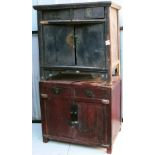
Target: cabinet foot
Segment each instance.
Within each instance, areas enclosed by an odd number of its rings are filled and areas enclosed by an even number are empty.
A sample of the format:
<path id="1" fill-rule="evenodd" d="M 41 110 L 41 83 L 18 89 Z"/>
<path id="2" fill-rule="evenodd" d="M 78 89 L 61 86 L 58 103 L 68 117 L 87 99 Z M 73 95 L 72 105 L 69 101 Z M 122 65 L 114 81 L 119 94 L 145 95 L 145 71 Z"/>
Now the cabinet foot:
<path id="1" fill-rule="evenodd" d="M 107 153 L 110 154 L 112 153 L 112 148 L 110 147 L 108 148 L 107 149 Z"/>
<path id="2" fill-rule="evenodd" d="M 43 136 L 43 142 L 46 143 L 50 140 L 48 138 Z"/>

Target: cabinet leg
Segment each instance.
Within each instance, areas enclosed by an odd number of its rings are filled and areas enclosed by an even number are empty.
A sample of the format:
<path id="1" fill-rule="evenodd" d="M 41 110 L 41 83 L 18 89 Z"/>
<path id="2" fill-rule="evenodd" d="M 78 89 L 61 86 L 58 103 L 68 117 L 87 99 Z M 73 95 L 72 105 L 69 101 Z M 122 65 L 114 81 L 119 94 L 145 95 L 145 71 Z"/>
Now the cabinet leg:
<path id="1" fill-rule="evenodd" d="M 46 143 L 50 140 L 48 138 L 43 136 L 43 142 Z"/>
<path id="2" fill-rule="evenodd" d="M 108 148 L 107 149 L 107 153 L 110 154 L 112 153 L 112 148 L 110 147 Z"/>

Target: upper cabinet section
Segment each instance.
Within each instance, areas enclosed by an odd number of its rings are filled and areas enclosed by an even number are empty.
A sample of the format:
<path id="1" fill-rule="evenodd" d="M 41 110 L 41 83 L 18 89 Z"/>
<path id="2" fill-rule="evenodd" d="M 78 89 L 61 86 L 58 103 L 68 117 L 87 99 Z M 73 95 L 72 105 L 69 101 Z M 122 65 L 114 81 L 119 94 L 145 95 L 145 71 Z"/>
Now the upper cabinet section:
<path id="1" fill-rule="evenodd" d="M 57 71 L 61 72 L 67 71 L 85 73 L 85 72 L 94 73 L 100 73 L 104 80 L 111 81 L 111 76 L 119 72 L 119 41 L 118 11 L 120 7 L 111 2 L 104 2 L 76 3 L 69 4 L 41 5 L 33 6 L 38 12 L 38 23 L 39 37 L 40 59 L 40 67 L 41 79 L 46 79 L 44 74 L 50 74 L 50 76 L 53 74 L 52 71 Z M 48 77 L 48 75 L 45 76 Z"/>

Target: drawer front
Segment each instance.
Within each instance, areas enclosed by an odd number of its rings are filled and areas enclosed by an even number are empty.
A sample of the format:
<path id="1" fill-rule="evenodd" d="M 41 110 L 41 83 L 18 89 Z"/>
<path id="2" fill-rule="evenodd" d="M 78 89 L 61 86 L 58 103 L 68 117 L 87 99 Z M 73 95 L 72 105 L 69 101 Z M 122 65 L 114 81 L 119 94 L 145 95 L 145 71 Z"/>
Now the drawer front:
<path id="1" fill-rule="evenodd" d="M 95 19 L 104 18 L 104 7 L 93 7 L 93 8 L 75 9 L 74 12 L 74 19 L 94 19 L 97 18 Z"/>
<path id="2" fill-rule="evenodd" d="M 46 83 L 47 84 L 42 84 L 40 88 L 41 95 L 42 94 L 47 94 L 47 96 L 58 97 L 69 97 L 73 96 L 73 92 L 71 88 L 66 86 L 63 86 L 58 84 L 54 84 Z"/>
<path id="3" fill-rule="evenodd" d="M 46 20 L 63 20 L 70 19 L 70 10 L 68 9 L 64 9 L 66 10 L 60 10 L 46 11 L 43 12 L 43 19 Z"/>
<path id="4" fill-rule="evenodd" d="M 95 89 L 91 88 L 87 87 L 89 88 L 76 88 L 75 91 L 75 95 L 76 97 L 85 98 L 90 98 L 105 99 L 109 99 L 110 98 L 110 94 L 108 90 L 102 89 Z"/>
<path id="5" fill-rule="evenodd" d="M 53 86 L 51 88 L 50 87 L 51 95 L 55 96 L 59 96 L 63 97 L 67 96 L 71 96 L 71 88 L 69 88 L 58 86 Z"/>

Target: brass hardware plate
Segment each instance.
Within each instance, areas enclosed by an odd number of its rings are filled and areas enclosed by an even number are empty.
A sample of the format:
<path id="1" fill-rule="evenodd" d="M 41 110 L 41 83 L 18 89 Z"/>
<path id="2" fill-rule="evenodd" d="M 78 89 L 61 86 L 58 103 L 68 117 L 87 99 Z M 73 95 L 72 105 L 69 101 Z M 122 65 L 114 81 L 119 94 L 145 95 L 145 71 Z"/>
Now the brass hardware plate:
<path id="1" fill-rule="evenodd" d="M 85 95 L 88 97 L 94 97 L 94 93 L 90 90 L 88 89 L 84 91 Z"/>

